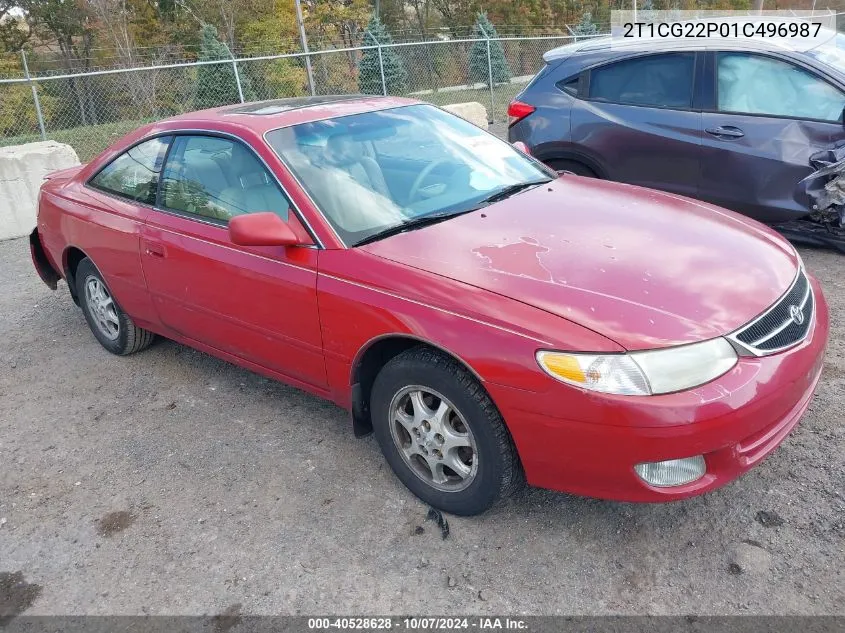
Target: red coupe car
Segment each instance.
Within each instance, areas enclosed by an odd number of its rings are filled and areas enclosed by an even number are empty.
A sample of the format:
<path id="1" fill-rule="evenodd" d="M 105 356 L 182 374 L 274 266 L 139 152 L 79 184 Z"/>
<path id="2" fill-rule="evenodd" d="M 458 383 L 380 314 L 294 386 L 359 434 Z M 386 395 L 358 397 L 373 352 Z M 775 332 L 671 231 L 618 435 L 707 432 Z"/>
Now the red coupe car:
<path id="1" fill-rule="evenodd" d="M 295 99 L 233 106 L 184 115 L 140 128 L 86 165 L 53 174 L 41 189 L 37 229 L 30 235 L 33 259 L 41 278 L 52 287 L 63 277 L 99 343 L 118 355 L 140 351 L 160 334 L 348 407 L 357 436 L 374 431 L 384 455 L 399 479 L 425 502 L 455 514 L 477 514 L 522 483 L 601 498 L 636 501 L 675 501 L 726 484 L 759 462 L 783 440 L 805 412 L 819 378 L 829 327 L 826 299 L 791 245 L 772 231 L 735 213 L 676 195 L 553 172 L 511 145 L 433 106 L 406 99 L 356 96 Z"/>

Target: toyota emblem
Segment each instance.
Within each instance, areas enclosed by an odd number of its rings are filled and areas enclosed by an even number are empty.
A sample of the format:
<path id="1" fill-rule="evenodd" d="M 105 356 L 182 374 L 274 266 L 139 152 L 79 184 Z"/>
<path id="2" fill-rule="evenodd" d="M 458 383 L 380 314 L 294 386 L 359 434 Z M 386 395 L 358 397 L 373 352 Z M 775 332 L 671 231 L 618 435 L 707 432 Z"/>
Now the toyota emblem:
<path id="1" fill-rule="evenodd" d="M 802 325 L 804 321 L 804 314 L 801 308 L 795 305 L 789 305 L 789 314 L 793 322 L 797 325 Z"/>

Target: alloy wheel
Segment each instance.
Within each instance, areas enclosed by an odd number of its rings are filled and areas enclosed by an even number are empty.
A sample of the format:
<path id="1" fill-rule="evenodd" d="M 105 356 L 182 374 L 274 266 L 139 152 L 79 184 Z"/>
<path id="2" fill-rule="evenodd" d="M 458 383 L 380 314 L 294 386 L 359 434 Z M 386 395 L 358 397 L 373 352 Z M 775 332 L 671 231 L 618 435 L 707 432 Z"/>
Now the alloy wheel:
<path id="1" fill-rule="evenodd" d="M 85 282 L 85 300 L 89 311 L 97 328 L 104 336 L 113 341 L 119 337 L 120 331 L 120 324 L 115 305 L 113 300 L 102 281 L 93 275 L 89 275 Z"/>
<path id="2" fill-rule="evenodd" d="M 437 490 L 454 492 L 466 489 L 478 474 L 478 454 L 475 440 L 465 419 L 453 404 L 441 394 L 431 388 L 414 385 L 405 387 L 395 394 L 389 407 L 391 436 L 404 461 L 418 477 Z"/>

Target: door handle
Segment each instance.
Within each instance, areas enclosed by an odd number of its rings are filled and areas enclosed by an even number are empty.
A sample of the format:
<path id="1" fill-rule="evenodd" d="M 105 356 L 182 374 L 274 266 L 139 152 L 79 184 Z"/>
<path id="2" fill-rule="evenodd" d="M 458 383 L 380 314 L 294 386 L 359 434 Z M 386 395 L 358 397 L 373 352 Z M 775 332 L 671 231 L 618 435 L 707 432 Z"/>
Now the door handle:
<path id="1" fill-rule="evenodd" d="M 734 126 L 720 126 L 715 128 L 707 128 L 705 131 L 710 134 L 719 138 L 732 139 L 744 137 L 744 132 L 740 129 Z"/>
<path id="2" fill-rule="evenodd" d="M 163 258 L 165 257 L 165 251 L 163 246 L 159 244 L 145 241 L 145 253 L 150 256 L 154 257 Z"/>

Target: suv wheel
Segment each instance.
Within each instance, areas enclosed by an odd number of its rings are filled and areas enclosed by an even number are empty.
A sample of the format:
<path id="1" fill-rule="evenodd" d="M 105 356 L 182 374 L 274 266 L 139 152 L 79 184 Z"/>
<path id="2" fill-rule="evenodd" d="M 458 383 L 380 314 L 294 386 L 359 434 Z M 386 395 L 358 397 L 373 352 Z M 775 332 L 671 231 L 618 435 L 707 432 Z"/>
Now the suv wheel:
<path id="1" fill-rule="evenodd" d="M 595 172 L 584 164 L 580 162 L 572 160 L 553 160 L 547 161 L 547 165 L 558 172 L 569 172 L 579 176 L 594 178 L 598 177 Z"/>

